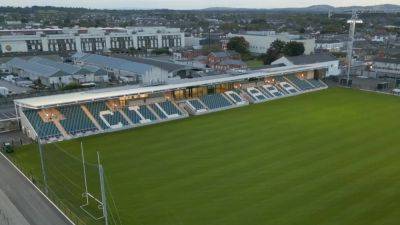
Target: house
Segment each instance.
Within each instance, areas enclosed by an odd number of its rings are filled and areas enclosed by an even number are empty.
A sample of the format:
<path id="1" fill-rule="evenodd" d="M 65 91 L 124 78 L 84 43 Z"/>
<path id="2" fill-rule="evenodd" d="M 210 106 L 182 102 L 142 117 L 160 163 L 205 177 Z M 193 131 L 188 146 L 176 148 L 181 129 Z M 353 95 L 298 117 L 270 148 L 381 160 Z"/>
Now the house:
<path id="1" fill-rule="evenodd" d="M 212 52 L 208 55 L 207 59 L 207 63 L 208 67 L 212 68 L 218 71 L 225 71 L 233 69 L 243 69 L 247 68 L 247 66 L 241 59 L 241 58 L 240 54 L 234 51 L 220 51 L 218 52 Z"/>
<path id="2" fill-rule="evenodd" d="M 208 66 L 213 69 L 213 65 L 221 62 L 228 59 L 238 60 L 242 59 L 241 58 L 240 54 L 234 51 L 220 51 L 216 52 L 212 52 L 207 56 Z"/>
<path id="3" fill-rule="evenodd" d="M 271 65 L 283 64 L 286 66 L 304 65 L 309 64 L 319 64 L 327 68 L 327 71 L 326 76 L 335 76 L 340 75 L 341 71 L 339 67 L 339 61 L 337 58 L 330 54 L 323 53 L 320 53 L 316 54 L 307 55 L 293 56 L 295 57 L 284 56 L 278 59 L 271 63 Z"/>
<path id="4" fill-rule="evenodd" d="M 230 59 L 226 59 L 221 62 L 214 65 L 213 68 L 218 71 L 225 72 L 223 71 L 234 70 L 240 70 L 247 69 L 247 64 L 241 60 Z"/>

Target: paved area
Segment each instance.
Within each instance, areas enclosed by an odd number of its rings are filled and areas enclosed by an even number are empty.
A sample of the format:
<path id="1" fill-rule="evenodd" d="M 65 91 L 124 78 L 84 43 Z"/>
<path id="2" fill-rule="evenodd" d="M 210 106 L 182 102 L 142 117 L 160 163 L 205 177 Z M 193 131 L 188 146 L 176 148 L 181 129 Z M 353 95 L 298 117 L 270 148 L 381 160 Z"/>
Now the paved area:
<path id="1" fill-rule="evenodd" d="M 9 218 L 14 218 L 13 221 L 19 216 L 18 220 L 23 221 L 25 220 L 29 225 L 71 225 L 52 204 L 31 185 L 1 154 L 0 157 L 0 188 L 9 201 L 8 206 L 4 206 L 4 204 L 0 204 L 0 210 L 3 212 L 9 212 L 3 207 L 15 207 L 12 211 L 12 213 L 5 215 Z M 18 223 L 18 225 L 25 225 L 22 223 Z M 11 202 L 12 206 L 9 205 Z"/>
<path id="2" fill-rule="evenodd" d="M 0 224 L 5 225 L 29 225 L 25 218 L 15 206 L 8 198 L 0 188 Z"/>
<path id="3" fill-rule="evenodd" d="M 11 143 L 15 146 L 17 146 L 27 144 L 31 144 L 33 141 L 22 133 L 22 131 L 18 130 L 14 130 L 16 131 L 11 131 L 0 133 L 0 144 L 4 143 L 2 142 L 7 142 Z"/>

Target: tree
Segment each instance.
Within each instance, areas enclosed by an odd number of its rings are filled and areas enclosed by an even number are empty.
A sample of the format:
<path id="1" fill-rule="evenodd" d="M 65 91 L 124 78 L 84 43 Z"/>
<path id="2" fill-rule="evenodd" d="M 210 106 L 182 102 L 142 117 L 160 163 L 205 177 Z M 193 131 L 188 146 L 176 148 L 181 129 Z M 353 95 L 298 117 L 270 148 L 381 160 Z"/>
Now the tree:
<path id="1" fill-rule="evenodd" d="M 270 64 L 277 59 L 282 56 L 284 48 L 285 48 L 286 44 L 284 41 L 279 40 L 275 40 L 272 44 L 271 42 L 270 48 L 267 50 L 266 54 L 262 54 L 260 57 L 260 58 L 266 66 Z"/>
<path id="2" fill-rule="evenodd" d="M 285 56 L 298 56 L 303 54 L 305 50 L 304 45 L 305 44 L 298 42 L 292 41 L 288 43 L 287 43 L 283 49 L 283 52 Z"/>
<path id="3" fill-rule="evenodd" d="M 250 55 L 249 47 L 249 43 L 242 37 L 232 37 L 227 44 L 227 48 L 230 50 L 233 50 L 241 54 L 242 58 Z"/>

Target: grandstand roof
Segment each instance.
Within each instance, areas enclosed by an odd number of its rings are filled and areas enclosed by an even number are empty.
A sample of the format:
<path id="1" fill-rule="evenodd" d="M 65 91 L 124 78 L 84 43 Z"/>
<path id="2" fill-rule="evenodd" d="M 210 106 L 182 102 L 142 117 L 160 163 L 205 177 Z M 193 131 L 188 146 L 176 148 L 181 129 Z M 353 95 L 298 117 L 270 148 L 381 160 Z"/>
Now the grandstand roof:
<path id="1" fill-rule="evenodd" d="M 317 64 L 302 65 L 278 67 L 265 69 L 256 70 L 251 72 L 239 75 L 221 74 L 223 75 L 209 76 L 189 79 L 171 80 L 169 84 L 155 86 L 151 86 L 129 85 L 120 87 L 112 88 L 96 89 L 87 91 L 37 97 L 14 100 L 15 104 L 29 108 L 44 108 L 53 106 L 71 104 L 96 100 L 115 98 L 122 96 L 138 94 L 158 92 L 196 86 L 208 85 L 222 83 L 244 80 L 252 78 L 273 76 L 318 69 L 323 69 L 327 67 L 325 65 L 317 63 Z"/>

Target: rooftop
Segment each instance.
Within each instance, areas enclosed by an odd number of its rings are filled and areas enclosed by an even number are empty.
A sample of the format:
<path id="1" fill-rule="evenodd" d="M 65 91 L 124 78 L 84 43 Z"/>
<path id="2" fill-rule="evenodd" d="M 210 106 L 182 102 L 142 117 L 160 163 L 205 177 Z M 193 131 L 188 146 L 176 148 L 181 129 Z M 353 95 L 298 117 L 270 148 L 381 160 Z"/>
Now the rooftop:
<path id="1" fill-rule="evenodd" d="M 32 58 L 27 61 L 32 62 L 33 62 L 47 66 L 53 67 L 62 71 L 68 74 L 78 74 L 82 69 L 81 67 L 69 64 L 56 61 L 40 57 L 34 57 Z"/>
<path id="2" fill-rule="evenodd" d="M 88 64 L 98 66 L 104 68 L 110 68 L 115 69 L 122 70 L 135 73 L 136 74 L 146 74 L 147 71 L 151 71 L 153 67 L 154 66 L 144 64 L 120 58 L 104 56 L 95 54 L 78 54 L 80 55 L 76 55 L 72 56 L 79 59 L 78 60 Z"/>
<path id="3" fill-rule="evenodd" d="M 332 61 L 336 61 L 337 59 L 337 58 L 330 54 L 322 53 L 316 53 L 318 54 L 305 55 L 295 56 L 293 57 L 285 56 L 289 61 L 296 65 L 301 65 L 326 62 Z"/>
<path id="4" fill-rule="evenodd" d="M 170 73 L 174 71 L 188 69 L 192 69 L 193 67 L 182 65 L 166 61 L 148 58 L 141 58 L 133 57 L 125 55 L 116 55 L 116 57 L 124 59 L 130 61 L 134 62 L 139 63 L 145 64 L 157 67 L 167 71 Z"/>
<path id="5" fill-rule="evenodd" d="M 66 73 L 56 68 L 49 66 L 44 65 L 34 62 L 32 62 L 18 58 L 14 58 L 9 61 L 5 64 L 9 67 L 14 67 L 28 72 L 34 74 L 38 76 L 46 77 L 57 76 L 62 76 L 66 75 Z"/>
<path id="6" fill-rule="evenodd" d="M 161 92 L 164 91 L 184 88 L 189 87 L 231 82 L 246 80 L 252 78 L 274 76 L 306 71 L 326 68 L 326 65 L 315 63 L 315 64 L 288 66 L 276 67 L 264 69 L 256 70 L 246 73 L 238 75 L 222 74 L 223 75 L 208 76 L 189 79 L 184 79 L 170 80 L 169 83 L 163 85 L 153 86 L 129 85 L 121 87 L 100 89 L 86 91 L 46 96 L 14 100 L 15 104 L 30 108 L 43 108 L 61 105 L 71 104 L 79 102 L 85 102 L 97 100 L 114 98 L 123 96 L 147 93 Z"/>

